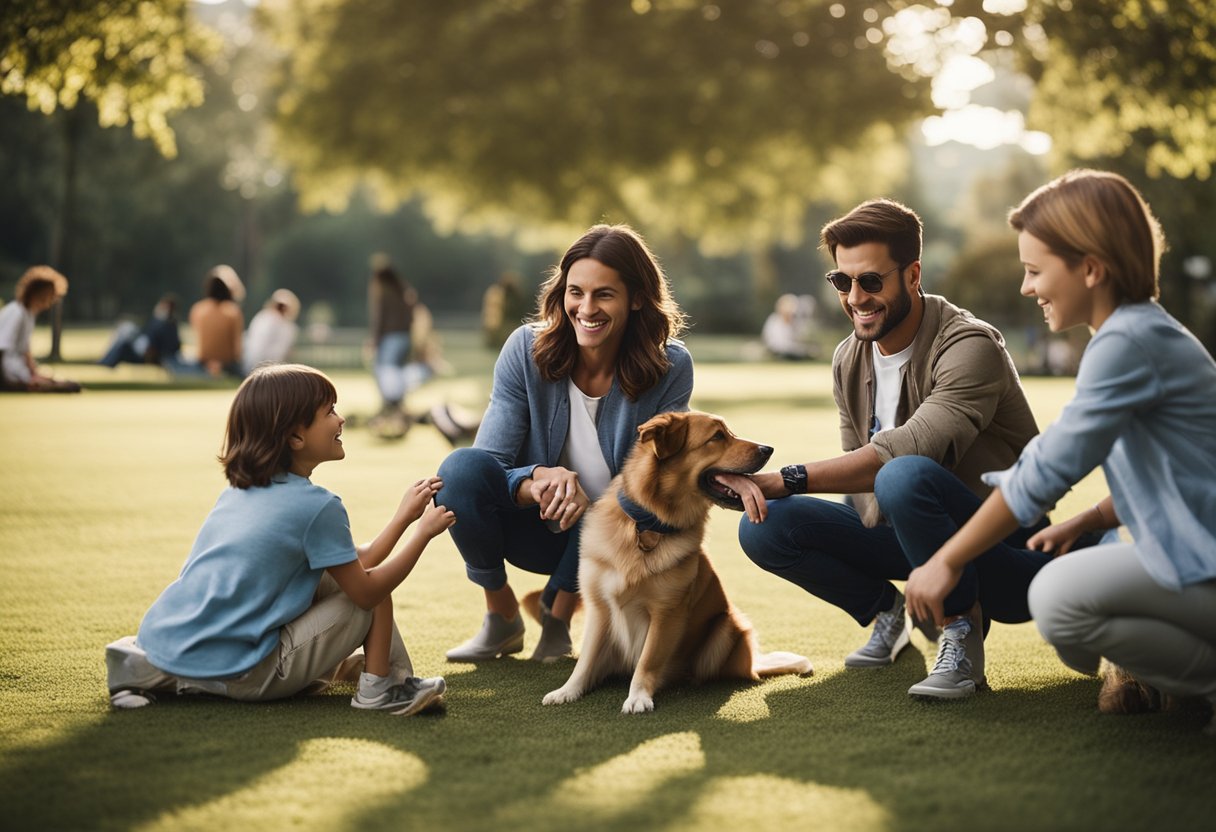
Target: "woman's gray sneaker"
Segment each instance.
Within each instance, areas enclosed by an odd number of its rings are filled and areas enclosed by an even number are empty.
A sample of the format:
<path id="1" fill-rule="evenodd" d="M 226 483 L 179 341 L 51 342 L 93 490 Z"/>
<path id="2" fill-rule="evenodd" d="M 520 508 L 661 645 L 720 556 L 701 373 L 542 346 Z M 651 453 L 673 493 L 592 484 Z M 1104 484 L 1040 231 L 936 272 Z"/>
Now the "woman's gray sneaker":
<path id="1" fill-rule="evenodd" d="M 510 621 L 495 613 L 487 613 L 480 631 L 472 639 L 446 652 L 447 661 L 458 662 L 472 662 L 495 659 L 503 655 L 517 653 L 523 650 L 524 624 L 521 614 Z"/>
<path id="2" fill-rule="evenodd" d="M 544 611 L 542 617 L 542 630 L 539 642 L 531 656 L 531 660 L 547 663 L 553 662 L 572 653 L 572 645 L 569 626 L 568 622 L 555 618 L 551 613 Z"/>

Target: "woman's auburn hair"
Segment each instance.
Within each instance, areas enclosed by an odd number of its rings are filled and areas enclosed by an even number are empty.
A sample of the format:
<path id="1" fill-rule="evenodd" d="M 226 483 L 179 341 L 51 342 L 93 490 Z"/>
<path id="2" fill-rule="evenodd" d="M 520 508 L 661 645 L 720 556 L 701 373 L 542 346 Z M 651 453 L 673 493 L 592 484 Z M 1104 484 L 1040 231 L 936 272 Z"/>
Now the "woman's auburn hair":
<path id="1" fill-rule="evenodd" d="M 298 364 L 276 364 L 257 368 L 241 384 L 232 403 L 228 416 L 223 450 L 219 458 L 228 481 L 234 488 L 266 487 L 275 476 L 289 471 L 292 464 L 291 437 L 298 428 L 311 426 L 319 409 L 337 403 L 336 389 L 328 377 L 314 368 Z"/>
<path id="2" fill-rule="evenodd" d="M 1137 189 L 1120 174 L 1088 169 L 1075 169 L 1035 190 L 1010 212 L 1008 222 L 1013 229 L 1033 235 L 1070 266 L 1075 267 L 1088 255 L 1102 263 L 1120 302 L 1142 302 L 1157 298 L 1160 259 L 1166 247 L 1165 239 L 1157 219 Z"/>
<path id="3" fill-rule="evenodd" d="M 554 266 L 539 293 L 535 320 L 538 330 L 533 346 L 533 358 L 543 378 L 551 382 L 567 378 L 572 371 L 578 354 L 576 334 L 565 312 L 564 299 L 569 269 L 579 260 L 590 258 L 616 271 L 625 285 L 631 310 L 617 361 L 616 377 L 626 397 L 633 402 L 660 381 L 671 365 L 666 352 L 667 340 L 681 336 L 687 319 L 672 295 L 668 281 L 658 261 L 639 234 L 629 226 L 600 224 L 592 227 L 570 246 L 558 265 Z M 631 309 L 638 300 L 641 308 Z"/>

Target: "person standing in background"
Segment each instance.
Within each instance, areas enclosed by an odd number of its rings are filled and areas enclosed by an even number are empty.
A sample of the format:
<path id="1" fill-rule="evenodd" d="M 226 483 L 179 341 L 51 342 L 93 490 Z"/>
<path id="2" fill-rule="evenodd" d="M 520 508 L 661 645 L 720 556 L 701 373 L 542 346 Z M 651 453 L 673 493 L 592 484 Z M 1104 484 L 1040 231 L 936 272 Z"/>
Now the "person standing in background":
<path id="1" fill-rule="evenodd" d="M 374 262 L 368 295 L 370 338 L 374 351 L 374 374 L 382 402 L 380 413 L 368 423 L 387 437 L 401 437 L 410 426 L 403 407 L 406 390 L 406 367 L 410 356 L 412 327 L 417 296 L 415 290 L 401 278 L 387 261 L 377 258 Z"/>

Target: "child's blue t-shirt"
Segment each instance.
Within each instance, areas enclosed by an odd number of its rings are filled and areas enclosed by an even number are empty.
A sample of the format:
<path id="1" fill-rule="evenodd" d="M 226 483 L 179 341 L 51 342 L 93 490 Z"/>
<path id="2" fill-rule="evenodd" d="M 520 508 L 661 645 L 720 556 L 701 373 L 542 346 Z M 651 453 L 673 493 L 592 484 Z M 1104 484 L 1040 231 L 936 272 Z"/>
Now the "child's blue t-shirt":
<path id="1" fill-rule="evenodd" d="M 357 559 L 346 510 L 337 496 L 297 475 L 286 473 L 265 487 L 226 488 L 203 524 L 180 575 L 151 606 L 140 625 L 137 639 L 152 664 L 172 675 L 198 679 L 233 678 L 251 669 L 278 645 L 280 628 L 308 610 L 325 569 Z"/>

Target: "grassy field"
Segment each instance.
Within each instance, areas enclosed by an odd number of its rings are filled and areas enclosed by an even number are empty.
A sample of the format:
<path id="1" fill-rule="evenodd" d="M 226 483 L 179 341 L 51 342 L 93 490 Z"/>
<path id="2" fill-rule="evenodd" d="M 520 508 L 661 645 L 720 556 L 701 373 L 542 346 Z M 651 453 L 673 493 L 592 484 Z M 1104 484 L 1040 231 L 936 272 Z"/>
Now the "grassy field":
<path id="1" fill-rule="evenodd" d="M 112 713 L 106 696 L 102 647 L 136 628 L 145 609 L 177 572 L 223 482 L 215 460 L 232 385 L 171 390 L 155 370 L 66 365 L 58 371 L 92 386 L 79 396 L 0 397 L 0 640 L 0 829 L 361 829 L 683 830 L 820 828 L 834 830 L 1207 828 L 1215 809 L 1216 745 L 1199 734 L 1207 712 L 1189 710 L 1134 718 L 1100 717 L 1094 707 L 1098 683 L 1065 670 L 1031 625 L 994 626 L 987 646 L 991 692 L 960 703 L 930 704 L 905 696 L 933 656 L 919 636 L 891 669 L 845 673 L 841 658 L 866 636 L 849 618 L 748 563 L 735 542 L 736 514 L 715 512 L 708 545 L 732 598 L 755 621 L 763 647 L 803 652 L 815 663 L 815 675 L 746 685 L 684 686 L 662 693 L 654 714 L 630 717 L 618 713 L 628 685 L 618 680 L 569 706 L 541 707 L 540 698 L 565 680 L 574 662 L 542 666 L 517 658 L 481 666 L 445 664 L 442 653 L 477 629 L 483 609 L 448 538 L 437 539 L 393 599 L 418 672 L 448 677 L 447 712 L 405 719 L 352 710 L 349 691 L 253 706 L 214 699 L 165 700 L 142 711 Z M 826 366 L 710 361 L 737 353 L 731 342 L 693 337 L 689 343 L 698 364 L 694 406 L 723 414 L 739 433 L 776 446 L 775 463 L 836 453 L 837 424 Z M 358 539 L 369 539 L 389 516 L 408 482 L 434 471 L 449 448 L 434 430 L 420 425 L 401 442 L 384 442 L 356 428 L 346 432 L 347 460 L 319 467 L 314 480 L 342 495 Z M 459 372 L 417 392 L 414 410 L 447 398 L 473 407 L 485 403 L 491 358 L 467 336 L 451 335 L 448 351 Z M 366 372 L 335 374 L 344 414 L 368 414 L 376 392 Z M 1035 380 L 1026 384 L 1042 424 L 1054 418 L 1071 392 L 1070 380 Z M 1100 475 L 1092 475 L 1061 503 L 1064 515 L 1091 504 L 1103 493 Z M 538 577 L 512 571 L 512 582 L 521 592 L 541 585 Z"/>

